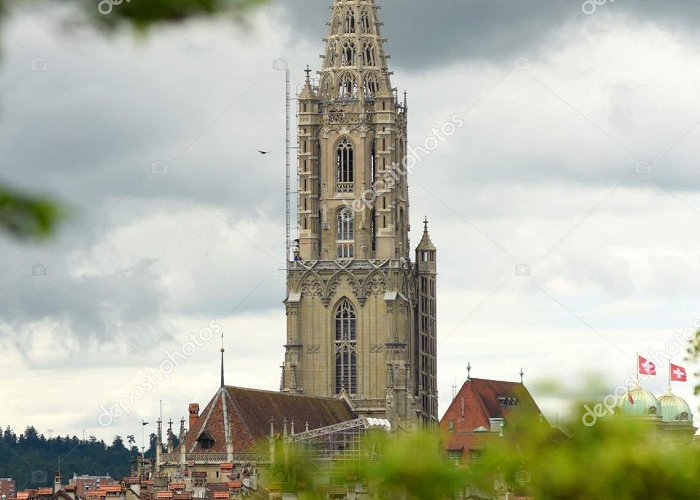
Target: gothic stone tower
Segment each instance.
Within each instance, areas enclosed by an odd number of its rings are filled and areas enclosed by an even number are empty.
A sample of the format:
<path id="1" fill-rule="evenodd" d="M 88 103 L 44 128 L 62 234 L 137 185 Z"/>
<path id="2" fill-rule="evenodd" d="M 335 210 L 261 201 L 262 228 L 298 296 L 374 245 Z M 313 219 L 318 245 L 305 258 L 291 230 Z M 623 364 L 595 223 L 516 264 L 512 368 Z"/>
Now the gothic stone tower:
<path id="1" fill-rule="evenodd" d="M 407 149 L 407 101 L 400 102 L 391 82 L 374 0 L 335 0 L 318 86 L 308 76 L 298 99 L 299 193 L 299 238 L 294 261 L 289 263 L 288 276 L 286 353 L 281 385 L 284 392 L 323 397 L 345 397 L 359 414 L 391 419 L 396 426 L 437 425 L 436 350 L 436 250 L 429 238 L 427 225 L 414 262 L 410 257 L 408 181 L 404 161 Z"/>

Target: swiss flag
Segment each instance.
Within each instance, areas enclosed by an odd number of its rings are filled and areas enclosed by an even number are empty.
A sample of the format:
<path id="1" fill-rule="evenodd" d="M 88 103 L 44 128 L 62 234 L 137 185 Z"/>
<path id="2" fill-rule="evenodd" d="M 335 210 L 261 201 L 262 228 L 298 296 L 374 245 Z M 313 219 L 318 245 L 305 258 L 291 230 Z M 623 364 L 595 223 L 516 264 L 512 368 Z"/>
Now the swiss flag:
<path id="1" fill-rule="evenodd" d="M 687 382 L 687 373 L 685 368 L 672 364 L 671 365 L 671 380 L 679 382 Z"/>
<path id="2" fill-rule="evenodd" d="M 638 360 L 639 368 L 639 373 L 643 375 L 647 375 L 656 376 L 656 367 L 654 363 L 648 360 L 641 356 L 639 356 L 639 362 Z"/>

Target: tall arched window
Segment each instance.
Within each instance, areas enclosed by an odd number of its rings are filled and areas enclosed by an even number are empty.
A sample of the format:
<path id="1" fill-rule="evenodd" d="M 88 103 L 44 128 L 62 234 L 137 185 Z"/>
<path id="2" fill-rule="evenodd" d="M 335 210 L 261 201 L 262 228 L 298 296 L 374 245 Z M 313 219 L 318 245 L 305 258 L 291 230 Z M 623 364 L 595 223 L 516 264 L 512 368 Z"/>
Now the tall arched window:
<path id="1" fill-rule="evenodd" d="M 371 72 L 367 72 L 364 77 L 364 89 L 365 97 L 370 98 L 375 96 L 379 90 L 379 86 L 378 79 L 375 73 Z"/>
<path id="2" fill-rule="evenodd" d="M 338 193 L 352 193 L 354 190 L 354 151 L 352 145 L 346 137 L 338 144 L 337 155 L 337 168 L 336 191 Z"/>
<path id="3" fill-rule="evenodd" d="M 370 18 L 368 9 L 365 6 L 362 10 L 360 17 L 360 33 L 371 33 L 370 24 Z"/>
<path id="4" fill-rule="evenodd" d="M 352 304 L 347 299 L 343 299 L 337 307 L 335 317 L 335 344 L 336 366 L 336 394 L 339 394 L 343 389 L 350 394 L 355 394 L 357 391 L 357 368 L 356 345 L 357 331 L 356 333 L 357 319 L 355 309 Z"/>
<path id="5" fill-rule="evenodd" d="M 341 260 L 354 259 L 354 217 L 352 209 L 347 207 L 341 207 L 337 213 L 337 258 Z"/>
<path id="6" fill-rule="evenodd" d="M 332 73 L 328 73 L 322 78 L 320 87 L 321 89 L 321 96 L 326 99 L 332 98 L 331 94 L 332 92 Z"/>
<path id="7" fill-rule="evenodd" d="M 350 6 L 347 10 L 345 18 L 345 24 L 344 29 L 345 33 L 355 33 L 355 10 Z"/>
<path id="8" fill-rule="evenodd" d="M 326 57 L 329 64 L 329 66 L 334 66 L 336 61 L 337 53 L 337 44 L 335 40 L 331 40 L 329 44 L 328 45 L 328 51 Z"/>
<path id="9" fill-rule="evenodd" d="M 354 42 L 349 40 L 347 40 L 343 43 L 342 58 L 341 62 L 342 66 L 352 66 L 356 64 L 356 46 Z"/>
<path id="10" fill-rule="evenodd" d="M 376 66 L 375 58 L 374 43 L 370 40 L 363 42 L 362 58 L 363 60 L 363 65 L 368 66 Z"/>
<path id="11" fill-rule="evenodd" d="M 357 78 L 354 73 L 350 72 L 345 72 L 340 78 L 338 88 L 338 94 L 339 98 L 344 99 L 352 99 L 357 97 L 357 91 L 358 87 Z"/>

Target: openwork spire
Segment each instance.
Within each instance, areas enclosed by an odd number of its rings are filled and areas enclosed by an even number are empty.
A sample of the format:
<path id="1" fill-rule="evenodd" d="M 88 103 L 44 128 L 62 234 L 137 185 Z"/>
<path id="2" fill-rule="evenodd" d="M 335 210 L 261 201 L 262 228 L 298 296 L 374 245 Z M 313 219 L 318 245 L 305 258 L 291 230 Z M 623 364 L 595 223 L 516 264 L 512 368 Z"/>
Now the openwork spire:
<path id="1" fill-rule="evenodd" d="M 377 9 L 374 0 L 336 0 L 329 25 L 330 25 L 321 77 L 321 96 L 325 99 L 371 99 L 381 93 L 390 93 L 391 86 L 387 64 L 387 57 L 384 51 L 377 14 Z"/>

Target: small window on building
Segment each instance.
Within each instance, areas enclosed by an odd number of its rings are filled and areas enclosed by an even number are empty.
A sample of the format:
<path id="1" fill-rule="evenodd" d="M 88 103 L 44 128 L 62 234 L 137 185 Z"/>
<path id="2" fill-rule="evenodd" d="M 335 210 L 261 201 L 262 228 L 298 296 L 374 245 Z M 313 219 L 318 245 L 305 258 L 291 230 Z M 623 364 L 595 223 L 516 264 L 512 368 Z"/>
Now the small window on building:
<path id="1" fill-rule="evenodd" d="M 455 428 L 455 422 L 452 420 L 448 422 L 448 429 L 450 432 L 454 432 Z"/>
<path id="2" fill-rule="evenodd" d="M 460 450 L 448 450 L 448 458 L 456 463 L 460 463 L 462 456 L 462 451 Z"/>

